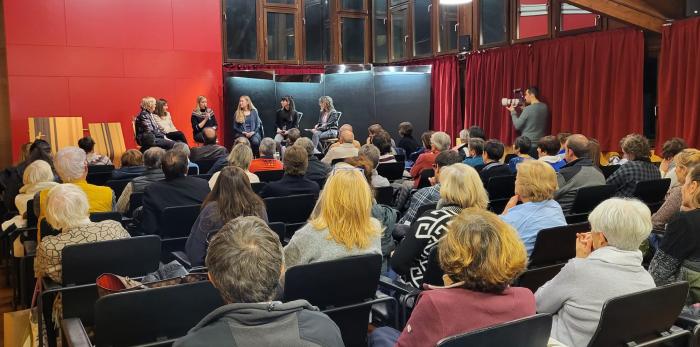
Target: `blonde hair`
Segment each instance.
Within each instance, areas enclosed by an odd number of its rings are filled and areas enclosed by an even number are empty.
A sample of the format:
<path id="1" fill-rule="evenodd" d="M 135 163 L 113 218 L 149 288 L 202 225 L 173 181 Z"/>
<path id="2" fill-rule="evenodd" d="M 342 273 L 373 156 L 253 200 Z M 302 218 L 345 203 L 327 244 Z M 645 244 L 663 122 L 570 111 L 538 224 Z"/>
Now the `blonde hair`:
<path id="1" fill-rule="evenodd" d="M 55 229 L 61 230 L 85 224 L 89 222 L 89 205 L 87 197 L 84 191 L 77 186 L 72 184 L 60 184 L 50 189 L 47 196 L 46 215 L 47 222 Z"/>
<path id="2" fill-rule="evenodd" d="M 553 199 L 553 194 L 557 188 L 557 182 L 556 173 L 550 164 L 541 161 L 531 160 L 527 160 L 518 165 L 516 180 L 516 193 L 522 197 L 536 202 Z"/>
<path id="3" fill-rule="evenodd" d="M 23 184 L 26 185 L 39 183 L 44 182 L 54 182 L 54 175 L 50 165 L 46 161 L 42 160 L 36 160 L 26 167 L 23 176 Z"/>
<path id="4" fill-rule="evenodd" d="M 253 153 L 251 148 L 247 145 L 239 143 L 234 146 L 231 151 L 227 159 L 228 159 L 229 165 L 237 167 L 247 171 L 251 162 L 253 158 Z"/>
<path id="5" fill-rule="evenodd" d="M 328 228 L 332 240 L 344 246 L 349 250 L 354 248 L 367 249 L 380 232 L 380 226 L 371 216 L 371 211 L 373 199 L 369 185 L 360 170 L 352 168 L 342 168 L 334 171 L 329 177 L 311 216 L 310 223 L 314 228 L 320 230 Z"/>
<path id="6" fill-rule="evenodd" d="M 245 121 L 245 117 L 244 110 L 242 110 L 239 105 L 236 110 L 235 113 L 235 122 L 238 123 L 242 123 Z M 247 111 L 249 111 L 255 108 L 249 96 L 245 95 L 244 95 L 239 98 L 240 99 L 244 99 L 247 101 L 248 107 Z"/>
<path id="7" fill-rule="evenodd" d="M 485 210 L 477 208 L 466 208 L 458 215 L 453 217 L 446 233 L 440 240 L 438 246 L 438 257 L 441 269 L 453 280 L 457 282 L 464 282 L 463 287 L 467 289 L 492 293 L 501 293 L 525 270 L 527 263 L 527 256 L 525 248 L 515 229 L 494 214 Z"/>
<path id="8" fill-rule="evenodd" d="M 488 206 L 488 196 L 479 175 L 474 168 L 462 163 L 456 163 L 440 169 L 440 199 L 444 202 L 458 205 L 463 208 L 477 207 L 484 209 Z"/>
<path id="9" fill-rule="evenodd" d="M 201 113 L 200 104 L 202 100 L 206 100 L 208 98 L 204 97 L 206 96 L 200 95 L 196 97 L 196 104 L 193 110 L 193 112 L 199 115 L 203 114 Z"/>
<path id="10" fill-rule="evenodd" d="M 687 148 L 678 153 L 674 158 L 674 162 L 677 168 L 681 167 L 687 170 L 680 170 L 676 169 L 676 171 L 679 183 L 684 183 L 686 177 L 688 173 L 688 169 L 696 164 L 700 163 L 700 151 L 694 148 Z"/>
<path id="11" fill-rule="evenodd" d="M 150 113 L 150 110 L 155 108 L 156 104 L 156 99 L 153 97 L 148 96 L 143 98 L 142 98 L 140 106 L 144 109 L 149 111 Z"/>

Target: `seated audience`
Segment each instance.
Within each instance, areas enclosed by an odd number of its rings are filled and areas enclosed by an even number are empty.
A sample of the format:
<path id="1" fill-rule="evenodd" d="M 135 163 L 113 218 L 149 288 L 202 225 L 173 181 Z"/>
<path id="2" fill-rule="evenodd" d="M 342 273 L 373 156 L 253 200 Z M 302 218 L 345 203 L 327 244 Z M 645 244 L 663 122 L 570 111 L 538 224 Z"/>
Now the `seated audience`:
<path id="1" fill-rule="evenodd" d="M 482 167 L 484 166 L 483 152 L 485 144 L 485 141 L 480 138 L 469 138 L 468 154 L 463 161 L 463 163 L 475 168 Z"/>
<path id="2" fill-rule="evenodd" d="M 51 166 L 45 160 L 36 160 L 27 166 L 24 170 L 23 179 L 24 185 L 20 188 L 19 192 L 15 197 L 15 207 L 18 212 L 18 215 L 2 223 L 2 230 L 6 231 L 9 227 L 13 225 L 18 228 L 27 227 L 27 217 L 26 215 L 28 202 L 33 200 L 36 194 L 44 190 L 52 188 L 57 185 Z M 19 238 L 14 242 L 20 242 Z M 16 253 L 15 256 L 21 256 Z"/>
<path id="3" fill-rule="evenodd" d="M 652 216 L 653 230 L 661 233 L 665 232 L 667 223 L 671 221 L 672 217 L 681 211 L 682 204 L 682 188 L 685 182 L 689 167 L 690 168 L 700 164 L 700 152 L 696 149 L 684 149 L 674 157 L 674 174 L 677 180 L 676 184 L 671 186 L 665 197 L 664 202 L 660 208 Z"/>
<path id="4" fill-rule="evenodd" d="M 377 169 L 380 159 L 380 153 L 379 149 L 375 146 L 371 144 L 365 144 L 359 149 L 358 155 L 364 157 L 371 162 L 372 166 L 371 175 L 371 181 L 370 183 L 373 188 L 387 187 L 391 185 L 388 179 L 378 174 Z"/>
<path id="5" fill-rule="evenodd" d="M 488 206 L 488 196 L 479 178 L 478 173 L 472 168 L 460 162 L 441 169 L 440 176 L 440 198 L 436 209 L 428 211 L 418 218 L 392 255 L 390 262 L 391 267 L 402 279 L 416 288 L 420 288 L 423 282 L 423 277 L 430 251 L 438 242 L 449 225 L 451 218 L 460 213 L 463 209 L 473 207 L 484 209 Z"/>
<path id="6" fill-rule="evenodd" d="M 567 223 L 560 205 L 553 198 L 553 194 L 557 187 L 556 173 L 552 167 L 544 162 L 531 160 L 523 162 L 519 165 L 515 183 L 515 194 L 507 204 L 501 216 L 502 219 L 514 227 L 525 244 L 528 256 L 532 253 L 538 232 L 543 229 L 566 225 Z M 518 202 L 523 203 L 518 206 Z"/>
<path id="7" fill-rule="evenodd" d="M 494 214 L 479 208 L 469 208 L 454 217 L 438 245 L 440 267 L 445 273 L 443 277 L 444 287 L 432 286 L 421 292 L 416 305 L 401 335 L 391 328 L 380 328 L 371 336 L 372 346 L 383 346 L 384 344 L 375 344 L 378 335 L 384 335 L 386 340 L 392 340 L 391 347 L 398 337 L 397 346 L 436 346 L 441 339 L 533 315 L 537 312 L 534 296 L 529 289 L 511 286 L 517 277 L 525 270 L 527 263 L 525 250 L 512 227 L 502 221 Z"/>
<path id="8" fill-rule="evenodd" d="M 408 153 L 408 161 L 414 163 L 421 154 L 431 152 L 430 138 L 434 132 L 432 131 L 425 131 L 421 136 L 421 146 L 417 148 L 417 150 L 412 153 Z"/>
<path id="9" fill-rule="evenodd" d="M 373 198 L 370 188 L 361 170 L 341 166 L 333 170 L 328 179 L 307 224 L 296 232 L 284 248 L 285 262 L 287 268 L 298 265 L 337 259 L 355 255 L 368 254 L 381 254 L 381 227 L 378 221 L 370 216 Z"/>
<path id="10" fill-rule="evenodd" d="M 420 155 L 411 169 L 410 174 L 414 182 L 414 188 L 418 187 L 421 171 L 432 168 L 435 161 L 435 157 L 441 152 L 449 149 L 451 141 L 449 135 L 443 132 L 434 132 L 430 138 L 430 151 Z"/>
<path id="11" fill-rule="evenodd" d="M 163 156 L 161 164 L 165 179 L 161 181 L 151 183 L 144 191 L 141 223 L 140 228 L 141 233 L 146 234 L 157 234 L 160 221 L 160 216 L 166 207 L 171 207 L 201 204 L 210 191 L 207 181 L 196 177 L 187 176 L 187 157 L 182 151 L 170 150 Z"/>
<path id="12" fill-rule="evenodd" d="M 531 148 L 531 142 L 529 138 L 524 136 L 520 136 L 515 139 L 513 147 L 517 155 L 517 156 L 513 158 L 507 163 L 511 173 L 515 174 L 517 171 L 517 165 L 524 161 L 533 158 L 529 155 Z"/>
<path id="13" fill-rule="evenodd" d="M 479 138 L 483 140 L 483 141 L 487 141 L 487 138 L 484 130 L 476 125 L 472 125 L 468 130 L 470 139 L 477 138 Z"/>
<path id="14" fill-rule="evenodd" d="M 690 285 L 689 295 L 687 303 L 692 304 L 700 302 L 700 265 L 700 236 L 698 232 L 698 225 L 700 225 L 700 166 L 696 165 L 688 170 L 682 190 L 682 210 L 670 220 L 666 227 L 666 231 L 657 251 L 652 259 L 649 269 L 657 286 L 663 285 L 678 281 L 688 281 Z"/>
<path id="15" fill-rule="evenodd" d="M 559 204 L 565 214 L 569 214 L 579 188 L 601 185 L 605 185 L 605 178 L 600 170 L 594 166 L 589 154 L 589 145 L 590 141 L 583 135 L 579 134 L 575 134 L 569 136 L 564 144 L 564 159 L 567 164 L 561 168 L 557 175 L 558 188 L 554 194 L 554 198 Z"/>
<path id="16" fill-rule="evenodd" d="M 654 288 L 654 282 L 650 275 L 642 266 L 642 254 L 639 250 L 640 245 L 647 237 L 651 229 L 650 212 L 646 205 L 636 200 L 614 198 L 605 201 L 598 205 L 589 216 L 592 232 L 579 234 L 576 241 L 576 258 L 571 259 L 554 278 L 538 289 L 535 295 L 537 306 L 537 312 L 554 314 L 550 336 L 566 346 L 587 346 L 598 326 L 603 306 L 607 300 L 623 295 Z"/>
<path id="17" fill-rule="evenodd" d="M 253 192 L 245 172 L 236 166 L 228 166 L 221 170 L 219 178 L 211 191 L 203 202 L 201 212 L 193 225 L 185 247 L 186 253 L 193 266 L 204 266 L 208 243 L 227 222 L 241 216 L 256 216 L 267 222 L 267 215 L 265 205 L 262 199 Z"/>
<path id="18" fill-rule="evenodd" d="M 460 144 L 453 147 L 452 150 L 453 150 L 459 153 L 465 160 L 468 155 L 469 157 L 469 140 L 470 138 L 468 129 L 463 129 L 459 132 Z"/>
<path id="19" fill-rule="evenodd" d="M 194 162 L 201 160 L 215 160 L 228 155 L 228 153 L 225 147 L 217 144 L 217 137 L 216 130 L 212 128 L 204 128 L 202 131 L 203 145 L 198 147 L 193 147 L 191 150 L 190 160 Z"/>
<path id="20" fill-rule="evenodd" d="M 208 172 L 208 174 L 213 174 L 219 171 L 223 168 L 229 165 L 228 157 L 220 157 L 212 166 Z M 247 138 L 243 137 L 237 137 L 234 141 L 232 148 L 239 144 L 242 144 L 251 147 L 250 143 Z M 252 155 L 251 158 L 252 161 Z"/>
<path id="21" fill-rule="evenodd" d="M 312 141 L 306 137 L 302 137 L 295 142 L 294 146 L 299 146 L 307 151 L 308 165 L 305 176 L 305 178 L 309 179 L 320 184 L 318 186 L 322 186 L 328 176 L 331 170 L 330 165 L 324 163 L 317 158 L 314 154 L 315 148 Z"/>
<path id="22" fill-rule="evenodd" d="M 279 294 L 284 282 L 285 262 L 281 244 L 277 235 L 268 228 L 265 222 L 255 217 L 240 217 L 229 222 L 212 238 L 206 260 L 209 277 L 213 285 L 220 293 L 226 304 L 209 314 L 184 336 L 174 343 L 174 347 L 191 346 L 317 346 L 344 347 L 340 331 L 334 322 L 305 300 L 297 300 L 283 303 Z"/>
<path id="23" fill-rule="evenodd" d="M 94 148 L 95 142 L 90 136 L 86 136 L 78 140 L 78 146 L 86 152 L 87 156 L 87 162 L 89 166 L 94 165 L 113 165 L 109 157 L 95 153 Z"/>
<path id="24" fill-rule="evenodd" d="M 284 174 L 281 180 L 272 182 L 268 182 L 259 193 L 262 198 L 275 197 L 282 197 L 291 195 L 310 194 L 318 195 L 320 190 L 318 183 L 304 177 L 308 166 L 308 158 L 306 150 L 304 148 L 292 146 L 288 149 L 284 159 Z"/>
<path id="25" fill-rule="evenodd" d="M 53 171 L 53 158 L 51 150 L 51 145 L 47 142 L 43 140 L 37 139 L 29 147 L 29 153 L 26 159 L 20 162 L 14 167 L 9 167 L 3 170 L 0 174 L 0 187 L 2 187 L 2 198 L 4 206 L 8 211 L 15 211 L 15 198 L 23 184 L 23 177 L 25 168 L 36 160 L 42 160 L 48 163 Z"/>
<path id="26" fill-rule="evenodd" d="M 171 114 L 168 111 L 168 105 L 167 100 L 161 98 L 156 101 L 156 106 L 154 112 L 156 121 L 166 134 L 166 138 L 176 141 L 180 142 L 187 143 L 187 139 L 183 133 L 177 129 L 172 120 Z"/>
<path id="27" fill-rule="evenodd" d="M 338 159 L 342 159 L 357 156 L 358 150 L 353 144 L 354 138 L 354 134 L 348 130 L 344 130 L 339 133 L 338 146 L 329 149 L 321 161 L 327 164 L 331 165 L 333 160 Z"/>
<path id="28" fill-rule="evenodd" d="M 250 172 L 249 169 L 250 164 L 253 159 L 252 149 L 248 145 L 239 143 L 234 146 L 227 158 L 228 164 L 230 166 L 238 167 L 244 171 L 250 183 L 259 183 L 260 181 L 258 176 Z M 212 190 L 218 179 L 220 171 L 216 171 L 209 180 L 210 187 Z"/>
<path id="29" fill-rule="evenodd" d="M 417 151 L 419 147 L 418 142 L 414 139 L 412 135 L 413 131 L 413 125 L 409 122 L 401 122 L 399 126 L 398 132 L 400 136 L 400 139 L 398 143 L 398 147 L 404 149 L 405 153 L 409 155 Z"/>
<path id="30" fill-rule="evenodd" d="M 564 160 L 560 158 L 558 154 L 560 150 L 561 146 L 559 141 L 556 136 L 548 135 L 550 136 L 545 136 L 540 139 L 537 144 L 537 148 L 538 160 L 543 161 L 551 165 L 557 173 L 566 163 Z"/>
<path id="31" fill-rule="evenodd" d="M 340 135 L 343 131 L 349 131 L 353 133 L 354 135 L 353 127 L 349 124 L 343 124 L 338 130 Z M 359 150 L 361 146 L 360 142 L 354 139 L 353 139 L 352 143 L 355 148 Z M 337 147 L 343 144 L 339 141 L 337 141 L 328 148 L 332 148 Z"/>
<path id="32" fill-rule="evenodd" d="M 624 156 L 629 161 L 619 167 L 612 175 L 607 178 L 606 183 L 611 184 L 616 186 L 617 190 L 615 195 L 618 197 L 632 197 L 637 183 L 637 182 L 647 180 L 659 179 L 661 176 L 659 169 L 650 162 L 650 148 L 649 141 L 641 135 L 637 134 L 631 134 L 623 138 L 621 142 Z"/>
<path id="33" fill-rule="evenodd" d="M 133 178 L 140 176 L 146 171 L 143 161 L 143 152 L 133 149 L 129 149 L 123 153 L 120 160 L 121 164 L 120 168 L 116 169 L 112 172 L 111 179 L 114 180 L 119 180 Z"/>
<path id="34" fill-rule="evenodd" d="M 508 166 L 508 165 L 501 163 L 500 161 L 504 154 L 505 149 L 504 145 L 499 140 L 491 139 L 484 144 L 484 151 L 482 155 L 484 164 L 476 167 L 475 168 L 479 173 L 484 186 L 488 186 L 490 178 L 495 177 L 512 175 Z"/>
<path id="35" fill-rule="evenodd" d="M 89 197 L 80 186 L 72 184 L 61 184 L 50 189 L 46 197 L 46 220 L 54 229 L 62 231 L 59 235 L 43 237 L 37 249 L 34 264 L 35 273 L 38 278 L 46 276 L 58 283 L 62 283 L 62 250 L 67 246 L 102 241 L 126 238 L 130 237 L 129 233 L 125 230 L 119 222 L 110 220 L 95 223 L 90 221 L 90 208 Z"/>
<path id="36" fill-rule="evenodd" d="M 384 131 L 381 131 L 372 138 L 372 144 L 378 148 L 380 152 L 379 163 L 392 163 L 397 161 L 392 151 L 392 140 L 388 132 Z"/>
<path id="37" fill-rule="evenodd" d="M 674 157 L 683 150 L 688 147 L 683 139 L 675 137 L 667 141 L 663 144 L 662 149 L 661 156 L 663 159 L 660 165 L 661 177 L 664 178 L 671 178 L 671 187 L 675 186 L 678 183 L 676 174 L 675 169 Z"/>
<path id="38" fill-rule="evenodd" d="M 283 160 L 284 156 L 286 149 L 294 145 L 294 144 L 301 136 L 299 129 L 295 128 L 293 128 L 286 132 L 286 145 L 281 147 L 281 148 L 280 152 Z"/>
<path id="39" fill-rule="evenodd" d="M 116 211 L 117 211 L 123 214 L 128 212 L 130 199 L 133 193 L 143 193 L 146 187 L 152 183 L 164 179 L 164 175 L 161 166 L 162 158 L 166 151 L 158 147 L 153 147 L 146 151 L 143 156 L 146 169 L 142 176 L 137 177 L 133 179 L 126 185 L 119 198 L 116 205 Z"/>
<path id="40" fill-rule="evenodd" d="M 198 175 L 199 173 L 199 165 L 193 162 L 189 159 L 191 154 L 191 151 L 188 145 L 184 143 L 175 143 L 173 146 L 172 150 L 180 152 L 184 154 L 187 158 L 187 169 L 188 167 L 187 173 L 190 173 L 191 170 L 194 171 L 194 175 Z"/>
<path id="41" fill-rule="evenodd" d="M 170 149 L 175 142 L 167 138 L 164 130 L 158 123 L 156 119 L 158 116 L 153 113 L 156 107 L 156 99 L 152 97 L 144 97 L 141 102 L 141 111 L 136 117 L 134 123 L 137 143 L 141 144 L 143 136 L 147 134 L 153 135 L 153 145 L 166 149 Z"/>
<path id="42" fill-rule="evenodd" d="M 375 135 L 379 133 L 384 130 L 382 126 L 379 124 L 373 124 L 368 127 L 368 137 L 366 140 L 365 144 L 372 144 L 372 141 Z"/>
<path id="43" fill-rule="evenodd" d="M 250 172 L 255 173 L 261 171 L 266 171 L 283 170 L 283 163 L 279 160 L 274 157 L 275 152 L 276 144 L 273 139 L 265 137 L 260 142 L 259 149 L 259 153 L 260 157 L 252 160 L 249 169 Z"/>
<path id="44" fill-rule="evenodd" d="M 565 154 L 566 150 L 565 149 L 565 145 L 568 139 L 572 134 L 567 132 L 557 133 L 557 138 L 560 143 L 560 148 L 561 148 L 557 155 L 559 156 L 560 160 L 565 160 Z"/>

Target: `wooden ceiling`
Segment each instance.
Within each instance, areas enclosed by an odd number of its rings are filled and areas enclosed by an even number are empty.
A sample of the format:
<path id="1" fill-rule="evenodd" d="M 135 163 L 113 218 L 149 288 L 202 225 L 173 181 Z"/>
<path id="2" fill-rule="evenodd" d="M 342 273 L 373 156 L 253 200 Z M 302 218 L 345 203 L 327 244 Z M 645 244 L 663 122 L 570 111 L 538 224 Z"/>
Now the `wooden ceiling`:
<path id="1" fill-rule="evenodd" d="M 567 0 L 567 2 L 582 8 L 622 21 L 649 31 L 660 33 L 664 23 L 671 20 L 683 18 L 685 11 L 685 0 L 609 0 L 605 1 L 597 0 Z"/>

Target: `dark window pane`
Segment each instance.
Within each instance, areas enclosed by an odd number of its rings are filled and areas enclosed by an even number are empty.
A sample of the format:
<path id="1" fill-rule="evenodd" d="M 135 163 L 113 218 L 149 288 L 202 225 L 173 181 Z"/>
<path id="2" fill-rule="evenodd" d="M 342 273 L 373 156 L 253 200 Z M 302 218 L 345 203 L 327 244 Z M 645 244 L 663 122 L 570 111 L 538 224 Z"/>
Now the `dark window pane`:
<path id="1" fill-rule="evenodd" d="M 341 8 L 344 10 L 355 10 L 360 11 L 364 10 L 364 1 L 366 0 L 341 0 Z"/>
<path id="2" fill-rule="evenodd" d="M 295 0 L 266 0 L 267 3 L 276 4 L 284 4 L 293 5 L 295 4 Z"/>
<path id="3" fill-rule="evenodd" d="M 504 42 L 506 41 L 506 0 L 486 0 L 482 1 L 479 1 L 480 7 L 480 44 L 485 45 Z"/>
<path id="4" fill-rule="evenodd" d="M 364 63 L 365 55 L 365 19 L 361 18 L 341 18 L 341 24 L 342 56 L 341 58 L 342 62 L 349 63 Z"/>
<path id="5" fill-rule="evenodd" d="M 414 34 L 413 36 L 414 40 L 413 44 L 415 56 L 424 56 L 432 54 L 431 27 L 431 22 L 432 0 L 414 0 Z"/>
<path id="6" fill-rule="evenodd" d="M 387 7 L 387 0 L 375 0 L 373 8 L 374 10 L 374 63 L 388 63 L 388 52 Z"/>
<path id="7" fill-rule="evenodd" d="M 458 34 L 459 30 L 458 23 L 458 15 L 459 7 L 454 5 L 440 5 L 439 22 L 440 20 L 439 34 L 440 38 L 439 47 L 439 52 L 446 52 L 456 50 L 458 49 Z"/>
<path id="8" fill-rule="evenodd" d="M 227 57 L 231 59 L 252 60 L 257 59 L 256 4 L 256 0 L 227 0 L 225 3 L 226 23 Z"/>
<path id="9" fill-rule="evenodd" d="M 579 8 L 573 5 L 562 3 L 561 6 L 560 30 L 565 31 L 597 27 L 598 23 L 598 15 L 592 13 L 588 11 Z"/>
<path id="10" fill-rule="evenodd" d="M 330 27 L 329 6 L 328 1 L 324 0 L 304 0 L 305 36 L 305 41 L 306 45 L 305 54 L 305 61 L 330 62 Z"/>
<path id="11" fill-rule="evenodd" d="M 408 16 L 407 8 L 401 8 L 399 9 L 392 10 L 391 22 L 392 44 L 392 49 L 391 56 L 392 60 L 406 59 L 407 55 L 406 48 L 406 43 L 408 36 L 407 24 Z"/>
<path id="12" fill-rule="evenodd" d="M 267 15 L 267 54 L 268 60 L 295 60 L 295 35 L 294 24 L 295 18 L 294 14 L 269 12 Z"/>
<path id="13" fill-rule="evenodd" d="M 518 19 L 517 38 L 520 39 L 535 37 L 547 35 L 549 32 L 549 25 L 548 0 L 518 0 Z"/>

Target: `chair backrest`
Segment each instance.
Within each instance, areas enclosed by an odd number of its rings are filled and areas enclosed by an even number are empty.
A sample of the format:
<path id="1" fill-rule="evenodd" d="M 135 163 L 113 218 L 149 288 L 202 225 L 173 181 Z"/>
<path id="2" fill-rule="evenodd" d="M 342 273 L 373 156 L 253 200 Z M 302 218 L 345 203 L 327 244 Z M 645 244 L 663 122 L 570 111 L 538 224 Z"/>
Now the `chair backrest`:
<path id="1" fill-rule="evenodd" d="M 60 230 L 55 229 L 50 225 L 46 219 L 47 218 L 42 218 L 39 224 L 39 229 L 42 237 L 50 236 L 54 236 L 60 234 Z"/>
<path id="2" fill-rule="evenodd" d="M 26 210 L 27 227 L 34 227 L 36 226 L 38 221 L 38 217 L 35 213 L 34 206 L 34 200 L 32 199 L 27 201 Z"/>
<path id="3" fill-rule="evenodd" d="M 115 169 L 114 165 L 89 165 L 88 168 L 88 175 L 92 173 L 111 173 Z"/>
<path id="4" fill-rule="evenodd" d="M 121 195 L 126 186 L 130 181 L 131 183 L 132 178 L 128 178 L 130 179 L 113 180 L 109 180 L 105 182 L 105 185 L 109 187 L 113 190 L 115 194 L 115 198 L 118 199 Z"/>
<path id="5" fill-rule="evenodd" d="M 420 172 L 419 177 L 419 182 L 417 188 L 418 189 L 419 189 L 431 186 L 429 179 L 430 177 L 434 177 L 435 173 L 433 169 L 429 168 L 430 169 L 424 169 Z"/>
<path id="6" fill-rule="evenodd" d="M 393 187 L 389 186 L 385 186 L 387 187 L 381 187 L 375 188 L 375 198 L 377 202 L 377 203 L 389 206 L 393 206 Z"/>
<path id="7" fill-rule="evenodd" d="M 95 223 L 108 220 L 111 220 L 122 223 L 121 222 L 122 217 L 121 213 L 117 212 L 95 212 L 90 214 L 90 220 Z"/>
<path id="8" fill-rule="evenodd" d="M 186 206 L 167 207 L 163 209 L 160 217 L 160 221 L 158 229 L 158 233 L 163 239 L 183 237 L 189 236 L 192 226 L 196 220 L 201 209 L 201 205 L 184 205 Z"/>
<path id="9" fill-rule="evenodd" d="M 507 164 L 511 161 L 510 160 L 518 156 L 518 154 L 512 153 L 505 155 L 504 162 L 506 164 Z"/>
<path id="10" fill-rule="evenodd" d="M 276 181 L 280 180 L 283 176 L 284 174 L 284 170 L 271 170 L 267 171 L 258 171 L 254 173 L 259 177 L 259 178 L 261 182 L 269 182 Z"/>
<path id="11" fill-rule="evenodd" d="M 362 303 L 368 299 L 372 299 L 375 295 L 380 275 L 382 258 L 380 254 L 363 255 L 343 258 L 335 260 L 295 266 L 288 269 L 285 274 L 284 302 L 303 298 L 323 310 Z M 329 313 L 329 317 L 339 326 L 345 345 L 352 346 L 367 345 L 367 327 L 371 306 L 362 306 Z"/>
<path id="12" fill-rule="evenodd" d="M 142 192 L 133 192 L 130 196 L 129 203 L 129 207 L 126 215 L 128 216 L 132 216 L 134 211 L 138 208 L 142 206 L 143 202 L 143 197 L 144 193 Z"/>
<path id="13" fill-rule="evenodd" d="M 580 223 L 544 229 L 537 234 L 534 247 L 529 260 L 529 267 L 535 267 L 566 262 L 570 259 L 575 257 L 576 238 L 576 234 L 590 231 L 590 226 L 588 222 Z"/>
<path id="14" fill-rule="evenodd" d="M 506 176 L 501 176 L 491 177 L 488 181 L 486 189 L 488 193 L 490 199 L 501 199 L 510 198 L 514 195 L 515 183 L 515 175 L 508 175 Z"/>
<path id="15" fill-rule="evenodd" d="M 191 177 L 195 177 L 209 181 L 213 175 L 214 174 L 210 174 L 207 173 L 203 174 L 194 175 Z M 200 170 L 200 172 L 204 172 L 202 171 Z"/>
<path id="16" fill-rule="evenodd" d="M 97 172 L 88 172 L 87 176 L 86 177 L 86 181 L 91 184 L 96 185 L 102 186 L 106 185 L 107 181 L 109 181 L 112 175 L 111 171 L 104 172 L 106 171 L 99 171 Z"/>
<path id="17" fill-rule="evenodd" d="M 202 173 L 207 173 L 216 162 L 219 158 L 215 159 L 200 159 L 194 162 L 199 166 L 199 172 Z"/>
<path id="18" fill-rule="evenodd" d="M 396 160 L 398 162 L 388 163 L 381 163 L 376 167 L 378 174 L 390 180 L 398 180 L 402 178 L 405 170 L 405 162 Z"/>
<path id="19" fill-rule="evenodd" d="M 403 152 L 402 153 L 398 153 L 394 155 L 395 160 L 398 162 L 405 162 L 406 160 L 406 154 L 404 149 L 402 148 L 396 148 L 399 149 Z"/>
<path id="20" fill-rule="evenodd" d="M 620 168 L 621 165 L 607 165 L 605 166 L 601 166 L 600 168 L 603 174 L 606 179 L 612 175 L 616 170 Z"/>
<path id="21" fill-rule="evenodd" d="M 347 158 L 345 157 L 341 158 L 338 158 L 332 159 L 331 164 L 331 166 L 336 166 L 334 165 L 340 162 L 342 162 Z"/>
<path id="22" fill-rule="evenodd" d="M 268 222 L 282 222 L 286 224 L 302 223 L 307 221 L 316 203 L 317 196 L 312 194 L 303 194 L 301 195 L 294 195 L 282 197 L 272 197 L 264 199 L 268 216 Z"/>
<path id="23" fill-rule="evenodd" d="M 552 322 L 552 316 L 548 314 L 537 314 L 532 316 L 480 329 L 463 334 L 445 338 L 439 341 L 437 345 L 439 347 L 485 346 L 508 346 L 531 347 L 542 347 L 547 345 L 549 338 Z"/>
<path id="24" fill-rule="evenodd" d="M 668 330 L 673 326 L 686 301 L 689 287 L 688 282 L 678 282 L 643 291 L 625 295 L 610 299 L 603 306 L 598 326 L 588 346 L 592 347 L 605 346 L 631 346 L 630 342 L 642 343 L 647 340 L 659 337 L 659 334 Z"/>
<path id="25" fill-rule="evenodd" d="M 258 182 L 254 183 L 251 183 L 251 187 L 253 191 L 257 194 L 263 189 L 266 184 L 265 182 Z"/>
<path id="26" fill-rule="evenodd" d="M 633 196 L 639 199 L 648 205 L 658 204 L 663 201 L 670 186 L 671 178 L 665 178 L 661 179 L 641 181 L 636 183 Z"/>
<path id="27" fill-rule="evenodd" d="M 199 170 L 198 167 L 193 166 L 189 166 L 188 168 L 187 175 L 189 176 L 193 176 L 199 174 Z"/>
<path id="28" fill-rule="evenodd" d="M 554 264 L 556 265 L 551 265 L 537 268 L 529 269 L 519 276 L 519 277 L 516 281 L 516 285 L 522 287 L 528 288 L 534 293 L 543 285 L 557 275 L 561 269 L 566 264 Z"/>
<path id="29" fill-rule="evenodd" d="M 286 227 L 284 223 L 280 222 L 274 222 L 272 223 L 268 223 L 268 227 L 277 234 L 281 243 L 283 244 L 286 242 L 284 242 L 286 235 Z"/>
<path id="30" fill-rule="evenodd" d="M 428 261 L 426 266 L 426 270 L 423 275 L 423 283 L 440 286 L 444 285 L 443 277 L 444 271 L 440 268 L 438 254 L 438 247 L 436 246 L 431 248 L 428 258 Z"/>
<path id="31" fill-rule="evenodd" d="M 127 292 L 108 295 L 98 300 L 95 305 L 95 318 L 96 346 L 129 346 L 175 338 L 183 336 L 203 318 L 212 311 L 224 304 L 217 290 L 207 281 L 201 282 Z"/>
<path id="32" fill-rule="evenodd" d="M 582 187 L 577 190 L 570 212 L 571 214 L 575 214 L 591 212 L 597 205 L 603 201 L 612 197 L 616 191 L 616 187 L 613 185 L 606 185 L 601 185 Z"/>

